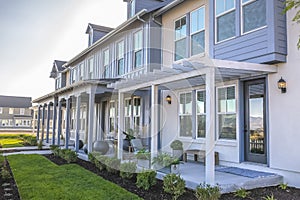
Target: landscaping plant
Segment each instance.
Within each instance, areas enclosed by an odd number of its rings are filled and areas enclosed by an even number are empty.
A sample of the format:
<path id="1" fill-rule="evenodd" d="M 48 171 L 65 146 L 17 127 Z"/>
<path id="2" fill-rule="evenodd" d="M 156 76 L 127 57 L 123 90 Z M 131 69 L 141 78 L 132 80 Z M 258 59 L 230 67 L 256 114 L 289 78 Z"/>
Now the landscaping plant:
<path id="1" fill-rule="evenodd" d="M 156 171 L 152 170 L 144 170 L 146 171 L 142 171 L 142 172 L 137 174 L 137 179 L 136 186 L 139 188 L 141 188 L 145 190 L 149 190 L 151 186 L 155 185 L 156 183 Z"/>
<path id="2" fill-rule="evenodd" d="M 107 160 L 106 158 L 105 163 L 107 171 L 115 174 L 119 171 L 120 167 L 121 160 L 115 157 L 107 157 Z"/>
<path id="3" fill-rule="evenodd" d="M 125 162 L 127 163 L 122 163 L 120 166 L 120 176 L 125 179 L 131 179 L 136 171 L 137 167 L 135 162 Z"/>
<path id="4" fill-rule="evenodd" d="M 276 200 L 273 194 L 272 194 L 270 195 L 269 195 L 265 197 L 262 198 L 265 200 Z"/>
<path id="5" fill-rule="evenodd" d="M 61 153 L 59 154 L 61 158 L 65 159 L 68 163 L 71 163 L 76 162 L 77 158 L 77 154 L 76 152 L 69 149 L 63 149 L 59 152 Z"/>
<path id="6" fill-rule="evenodd" d="M 240 188 L 240 189 L 236 191 L 234 196 L 241 198 L 243 198 L 243 199 L 248 197 L 250 193 L 250 191 L 246 191 L 246 189 L 242 188 Z"/>
<path id="7" fill-rule="evenodd" d="M 96 155 L 95 158 L 94 163 L 97 168 L 101 171 L 106 169 L 106 161 L 108 158 L 107 156 L 101 155 Z"/>
<path id="8" fill-rule="evenodd" d="M 287 183 L 281 183 L 278 187 L 283 190 L 286 190 L 288 185 Z"/>
<path id="9" fill-rule="evenodd" d="M 165 192 L 171 194 L 173 198 L 173 200 L 177 200 L 180 196 L 184 194 L 185 190 L 185 182 L 179 175 L 173 174 L 169 174 L 165 176 L 163 180 L 163 188 Z"/>
<path id="10" fill-rule="evenodd" d="M 42 150 L 43 148 L 43 141 L 41 140 L 39 140 L 38 145 L 38 150 Z"/>
<path id="11" fill-rule="evenodd" d="M 60 149 L 58 145 L 50 145 L 50 149 L 51 151 L 54 155 L 55 156 L 59 156 L 60 154 Z"/>
<path id="12" fill-rule="evenodd" d="M 198 186 L 197 187 L 195 193 L 196 198 L 199 200 L 217 200 L 221 197 L 220 188 L 217 184 L 217 186 L 212 186 L 208 184 L 203 183 Z"/>

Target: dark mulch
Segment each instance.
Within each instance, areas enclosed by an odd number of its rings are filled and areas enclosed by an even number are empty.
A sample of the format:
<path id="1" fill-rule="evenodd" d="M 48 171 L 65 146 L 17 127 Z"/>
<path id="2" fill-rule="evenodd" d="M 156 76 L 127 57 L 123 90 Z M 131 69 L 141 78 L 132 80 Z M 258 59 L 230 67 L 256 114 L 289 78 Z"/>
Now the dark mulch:
<path id="1" fill-rule="evenodd" d="M 17 186 L 13 177 L 13 175 L 10 168 L 9 164 L 7 160 L 5 160 L 4 166 L 6 166 L 6 170 L 7 168 L 10 173 L 11 176 L 12 177 L 6 180 L 3 179 L 1 175 L 0 178 L 0 200 L 9 200 L 7 199 L 16 200 L 20 200 L 20 198 Z M 3 169 L 1 167 L 0 171 L 1 173 Z"/>

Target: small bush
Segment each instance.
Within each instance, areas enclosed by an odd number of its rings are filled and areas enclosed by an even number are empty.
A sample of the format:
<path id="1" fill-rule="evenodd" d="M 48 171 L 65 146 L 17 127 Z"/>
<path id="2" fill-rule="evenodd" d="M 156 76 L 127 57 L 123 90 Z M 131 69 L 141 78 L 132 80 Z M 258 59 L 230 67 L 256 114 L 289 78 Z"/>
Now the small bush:
<path id="1" fill-rule="evenodd" d="M 173 196 L 173 200 L 177 200 L 185 191 L 185 182 L 179 175 L 173 174 L 169 174 L 165 176 L 163 180 L 163 188 L 165 192 L 170 194 Z"/>
<path id="2" fill-rule="evenodd" d="M 23 145 L 28 146 L 36 146 L 37 144 L 37 140 L 35 136 L 27 135 L 23 135 L 23 137 L 21 138 L 23 141 Z"/>
<path id="3" fill-rule="evenodd" d="M 59 154 L 59 156 L 66 160 L 68 163 L 76 162 L 77 158 L 77 154 L 76 152 L 69 149 L 62 149 Z"/>
<path id="4" fill-rule="evenodd" d="M 145 170 L 147 171 L 143 171 L 137 175 L 137 179 L 136 186 L 139 188 L 141 188 L 145 190 L 149 190 L 151 186 L 155 185 L 156 183 L 156 171 L 152 170 Z"/>
<path id="5" fill-rule="evenodd" d="M 234 196 L 241 198 L 243 198 L 243 199 L 247 197 L 249 197 L 247 196 L 251 193 L 250 192 L 245 190 L 244 188 L 240 188 L 240 189 L 236 191 Z"/>
<path id="6" fill-rule="evenodd" d="M 283 190 L 286 190 L 288 186 L 288 184 L 286 183 L 281 183 L 278 187 Z"/>
<path id="7" fill-rule="evenodd" d="M 125 179 L 131 179 L 136 171 L 137 167 L 135 162 L 128 162 L 126 163 L 122 163 L 120 166 L 120 176 Z"/>
<path id="8" fill-rule="evenodd" d="M 264 200 L 276 200 L 273 194 L 272 194 L 270 195 L 269 195 L 265 197 L 261 198 Z"/>
<path id="9" fill-rule="evenodd" d="M 136 155 L 136 157 L 137 159 L 150 160 L 151 154 L 150 152 L 146 151 L 146 149 L 141 149 L 143 150 L 138 151 Z"/>
<path id="10" fill-rule="evenodd" d="M 219 199 L 221 195 L 220 191 L 220 187 L 218 186 L 211 186 L 208 184 L 200 184 L 196 189 L 196 194 L 195 194 L 198 200 L 204 200 L 202 199 L 209 200 L 217 200 Z"/>
<path id="11" fill-rule="evenodd" d="M 42 150 L 43 148 L 43 141 L 41 140 L 39 140 L 38 145 L 38 150 Z"/>
<path id="12" fill-rule="evenodd" d="M 108 158 L 107 156 L 101 155 L 96 155 L 95 158 L 94 163 L 97 168 L 101 171 L 106 169 L 106 161 Z"/>
<path id="13" fill-rule="evenodd" d="M 2 167 L 1 176 L 3 180 L 7 180 L 11 178 L 11 175 L 9 171 L 6 167 Z"/>
<path id="14" fill-rule="evenodd" d="M 55 156 L 60 156 L 60 149 L 58 145 L 50 145 L 50 149 L 51 151 L 54 155 Z"/>
<path id="15" fill-rule="evenodd" d="M 115 173 L 115 174 L 119 171 L 121 160 L 115 157 L 107 157 L 107 159 L 105 161 L 106 168 L 108 172 Z"/>

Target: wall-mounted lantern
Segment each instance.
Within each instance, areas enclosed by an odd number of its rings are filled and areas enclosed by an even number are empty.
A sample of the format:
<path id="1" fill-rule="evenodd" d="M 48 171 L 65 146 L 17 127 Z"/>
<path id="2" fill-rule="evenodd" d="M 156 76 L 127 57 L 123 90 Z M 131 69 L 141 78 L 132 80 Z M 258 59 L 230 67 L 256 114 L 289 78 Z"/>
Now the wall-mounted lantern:
<path id="1" fill-rule="evenodd" d="M 285 80 L 281 77 L 279 81 L 278 82 L 278 89 L 281 89 L 281 93 L 286 93 L 286 87 L 287 85 Z"/>
<path id="2" fill-rule="evenodd" d="M 172 100 L 170 95 L 167 95 L 166 98 L 166 102 L 167 100 L 168 104 L 172 104 L 171 103 Z"/>

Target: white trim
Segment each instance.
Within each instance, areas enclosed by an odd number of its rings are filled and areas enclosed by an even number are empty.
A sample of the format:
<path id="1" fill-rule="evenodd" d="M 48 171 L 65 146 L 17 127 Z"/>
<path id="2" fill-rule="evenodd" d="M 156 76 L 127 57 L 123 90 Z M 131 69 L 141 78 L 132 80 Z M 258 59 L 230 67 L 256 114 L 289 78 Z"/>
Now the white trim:
<path id="1" fill-rule="evenodd" d="M 196 94 L 195 98 L 196 104 L 196 120 L 195 118 L 196 126 L 196 138 L 195 138 L 196 140 L 199 139 L 205 140 L 205 132 L 204 133 L 204 137 L 198 137 L 198 111 L 197 113 L 198 108 L 197 105 L 198 107 L 197 102 L 197 93 L 200 92 L 204 92 L 205 94 L 205 98 L 206 96 L 206 92 L 205 88 L 201 89 L 196 90 Z M 201 115 L 206 117 L 206 111 L 205 104 L 204 106 L 204 110 L 205 112 L 203 113 L 199 113 L 200 117 Z M 206 98 L 204 100 L 206 105 Z M 206 131 L 206 127 L 205 129 L 204 131 Z"/>
<path id="2" fill-rule="evenodd" d="M 206 12 L 205 5 L 202 6 L 190 12 L 190 28 L 189 26 L 190 30 L 190 42 L 189 40 L 190 46 L 190 50 L 189 48 L 190 53 L 190 57 L 195 56 L 193 55 L 198 55 L 202 53 L 205 53 L 206 46 L 205 44 L 205 40 L 206 36 L 205 37 L 206 30 L 205 32 L 206 22 Z M 204 31 L 204 45 L 205 45 L 203 50 L 203 52 L 196 54 L 192 55 L 192 36 L 193 36 L 203 31 Z M 203 29 L 201 29 L 195 32 L 192 32 L 192 14 L 193 12 L 197 12 L 199 10 L 203 8 L 204 10 L 204 25 Z"/>
<path id="3" fill-rule="evenodd" d="M 191 107 L 191 113 L 189 114 L 183 113 L 182 115 L 180 112 L 180 99 L 181 94 L 191 94 L 191 105 L 193 101 L 193 94 L 192 90 L 184 90 L 186 91 L 179 92 L 178 95 L 178 113 L 177 117 L 178 123 L 178 138 L 180 138 L 193 139 L 193 135 L 192 124 L 191 125 L 191 136 L 181 136 L 180 123 L 180 116 L 189 116 L 191 117 L 191 121 L 193 121 L 192 116 L 193 115 L 192 112 L 192 104 Z"/>
<path id="4" fill-rule="evenodd" d="M 133 56 L 132 65 L 132 71 L 136 69 L 142 68 L 143 64 L 144 66 L 144 60 L 143 62 L 144 57 L 144 53 L 143 49 L 144 45 L 144 33 L 143 28 L 141 28 L 139 29 L 134 32 L 133 31 L 132 38 L 132 42 L 133 46 L 132 46 L 133 48 L 132 49 L 133 53 L 132 58 Z M 139 34 L 141 34 L 142 39 L 141 40 L 141 44 L 140 48 L 137 48 L 136 50 L 135 43 L 135 36 Z M 135 58 L 136 58 L 135 54 L 140 51 L 141 51 L 141 65 L 137 66 L 135 66 L 135 60 L 136 62 Z"/>

